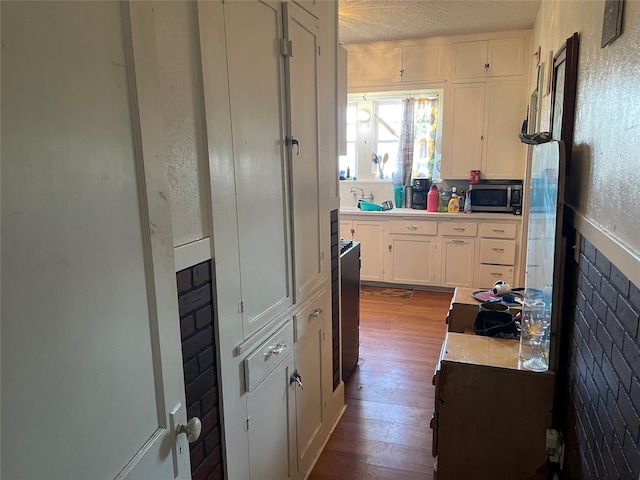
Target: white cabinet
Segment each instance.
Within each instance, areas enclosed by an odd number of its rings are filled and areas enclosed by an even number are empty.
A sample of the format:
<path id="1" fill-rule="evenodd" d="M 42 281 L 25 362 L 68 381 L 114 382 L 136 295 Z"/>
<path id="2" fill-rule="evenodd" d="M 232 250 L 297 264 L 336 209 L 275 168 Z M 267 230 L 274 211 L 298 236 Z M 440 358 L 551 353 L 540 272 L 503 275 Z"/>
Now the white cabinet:
<path id="1" fill-rule="evenodd" d="M 248 437 L 250 478 L 276 478 L 281 479 L 294 478 L 292 471 L 293 459 L 290 441 L 295 435 L 295 425 L 291 407 L 295 399 L 295 389 L 290 387 L 290 378 L 294 371 L 293 325 L 291 320 L 251 353 L 244 361 L 246 387 L 249 393 L 246 399 L 247 412 L 245 429 Z"/>
<path id="2" fill-rule="evenodd" d="M 526 151 L 518 137 L 525 110 L 524 88 L 522 80 L 495 81 L 457 84 L 450 85 L 448 100 L 445 104 L 442 162 L 442 174 L 445 179 L 469 179 L 469 170 L 477 169 L 481 170 L 483 178 L 494 179 L 522 178 Z"/>
<path id="3" fill-rule="evenodd" d="M 383 227 L 384 223 L 381 221 L 367 221 L 354 220 L 352 226 L 354 233 L 353 239 L 361 243 L 361 280 L 368 281 L 384 281 L 383 246 Z"/>
<path id="4" fill-rule="evenodd" d="M 431 82 L 444 80 L 445 74 L 445 55 L 444 44 L 426 44 L 422 45 L 413 45 L 403 47 L 402 82 Z"/>
<path id="5" fill-rule="evenodd" d="M 291 177 L 291 200 L 293 236 L 293 255 L 295 286 L 295 300 L 297 304 L 309 295 L 326 278 L 329 255 L 322 252 L 327 244 L 323 240 L 321 191 L 320 178 L 318 114 L 318 20 L 300 7 L 292 3 L 285 3 L 285 36 L 291 43 L 292 52 L 296 55 L 285 56 L 290 118 L 288 122 L 287 142 L 289 146 Z M 250 198 L 253 204 L 270 202 L 255 202 L 255 198 Z"/>
<path id="6" fill-rule="evenodd" d="M 441 254 L 442 260 L 441 286 L 446 287 L 473 287 L 475 254 L 475 239 L 463 238 L 447 238 L 442 238 L 442 250 Z"/>
<path id="7" fill-rule="evenodd" d="M 452 63 L 451 80 L 467 80 L 476 78 L 514 76 L 522 76 L 525 72 L 525 54 L 526 38 L 523 34 L 511 37 L 486 40 L 456 42 L 452 43 Z"/>
<path id="8" fill-rule="evenodd" d="M 469 170 L 480 169 L 484 136 L 483 128 L 485 93 L 485 83 L 470 83 L 468 84 L 455 84 L 450 87 L 449 95 L 444 104 L 443 130 L 442 173 L 443 178 L 451 179 L 460 178 L 469 178 Z"/>
<path id="9" fill-rule="evenodd" d="M 479 255 L 480 263 L 477 284 L 479 288 L 490 288 L 496 281 L 501 280 L 513 286 L 516 279 L 516 268 L 517 264 L 516 257 L 518 251 L 516 239 L 518 230 L 516 223 L 483 223 L 480 227 L 480 242 Z"/>
<path id="10" fill-rule="evenodd" d="M 353 227 L 353 220 L 340 220 L 339 225 L 339 232 L 340 238 L 347 240 L 353 240 L 354 238 L 355 231 Z"/>
<path id="11" fill-rule="evenodd" d="M 477 235 L 477 223 L 473 222 L 464 222 L 452 221 L 450 222 L 440 222 L 439 226 L 439 230 L 442 236 L 442 246 L 441 257 L 442 261 L 441 280 L 440 284 L 444 287 L 472 287 L 474 282 L 475 274 L 475 238 Z"/>
<path id="12" fill-rule="evenodd" d="M 392 220 L 387 223 L 387 232 L 385 236 L 386 249 L 384 262 L 385 282 L 396 283 L 412 285 L 437 285 L 439 281 L 437 222 L 425 220 Z"/>
<path id="13" fill-rule="evenodd" d="M 432 42 L 426 41 L 400 42 L 388 42 L 362 48 L 357 45 L 349 45 L 348 72 L 348 88 L 356 87 L 371 86 L 416 82 L 433 82 L 445 80 L 445 44 L 441 42 Z"/>
<path id="14" fill-rule="evenodd" d="M 293 303 L 290 238 L 289 203 L 283 181 L 287 174 L 287 158 L 284 142 L 286 119 L 283 114 L 286 110 L 283 57 L 273 45 L 279 45 L 283 35 L 283 17 L 280 5 L 257 2 L 229 2 L 224 5 L 226 53 L 228 76 L 230 120 L 233 126 L 231 135 L 233 158 L 233 177 L 243 180 L 234 182 L 235 190 L 229 191 L 234 197 L 237 222 L 237 252 L 229 246 L 226 255 L 238 255 L 241 284 L 241 298 L 244 333 L 247 337 L 266 325 Z M 260 82 L 247 75 L 247 71 L 260 71 Z M 256 192 L 260 192 L 261 201 L 256 201 Z"/>
<path id="15" fill-rule="evenodd" d="M 295 336 L 295 362 L 296 372 L 302 385 L 297 384 L 294 377 L 292 384 L 295 390 L 295 406 L 296 428 L 295 446 L 297 471 L 304 476 L 310 468 L 315 457 L 318 453 L 325 437 L 319 433 L 329 430 L 325 420 L 326 403 L 332 390 L 332 381 L 331 370 L 332 354 L 331 335 L 327 336 L 327 331 L 331 333 L 331 297 L 329 291 L 324 289 L 300 309 L 294 316 Z"/>

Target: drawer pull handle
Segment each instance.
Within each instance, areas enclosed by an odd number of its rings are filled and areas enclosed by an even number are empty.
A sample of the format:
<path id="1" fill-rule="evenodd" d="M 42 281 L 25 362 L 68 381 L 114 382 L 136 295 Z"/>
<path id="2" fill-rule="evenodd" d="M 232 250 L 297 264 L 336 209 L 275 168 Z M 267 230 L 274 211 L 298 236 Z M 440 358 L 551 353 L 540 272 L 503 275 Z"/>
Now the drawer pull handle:
<path id="1" fill-rule="evenodd" d="M 497 252 L 504 252 L 504 248 L 498 248 L 494 247 L 491 249 Z"/>
<path id="2" fill-rule="evenodd" d="M 418 229 L 418 227 L 416 226 L 407 226 L 406 228 L 409 230 L 414 231 Z"/>
<path id="3" fill-rule="evenodd" d="M 316 308 L 312 314 L 311 313 L 311 318 L 314 319 L 318 318 L 323 312 L 322 308 Z"/>
<path id="4" fill-rule="evenodd" d="M 499 233 L 503 233 L 506 231 L 503 229 L 493 229 L 494 232 Z"/>
<path id="5" fill-rule="evenodd" d="M 266 353 L 265 351 L 265 358 L 267 358 L 271 356 L 276 356 L 283 352 L 285 349 L 286 351 L 287 346 L 285 342 L 279 342 L 275 345 L 272 345 Z"/>
<path id="6" fill-rule="evenodd" d="M 463 232 L 466 231 L 466 228 L 462 227 L 455 227 L 452 229 L 459 232 Z"/>
<path id="7" fill-rule="evenodd" d="M 463 244 L 466 243 L 462 240 L 453 240 L 453 243 L 456 244 Z"/>
<path id="8" fill-rule="evenodd" d="M 502 277 L 502 274 L 499 272 L 491 272 L 491 275 L 497 277 Z"/>

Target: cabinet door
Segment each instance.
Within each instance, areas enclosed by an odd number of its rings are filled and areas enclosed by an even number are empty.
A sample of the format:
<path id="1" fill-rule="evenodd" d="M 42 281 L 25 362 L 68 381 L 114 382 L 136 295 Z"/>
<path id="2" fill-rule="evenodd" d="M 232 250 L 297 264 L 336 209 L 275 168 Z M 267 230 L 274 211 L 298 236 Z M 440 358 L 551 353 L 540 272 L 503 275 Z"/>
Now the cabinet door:
<path id="1" fill-rule="evenodd" d="M 286 58 L 290 116 L 288 137 L 298 140 L 298 145 L 290 144 L 289 152 L 292 177 L 291 186 L 292 200 L 291 204 L 293 224 L 295 284 L 296 290 L 295 302 L 299 302 L 320 284 L 325 275 L 326 263 L 323 259 L 323 250 L 326 245 L 322 240 L 322 224 L 318 128 L 318 23 L 317 19 L 297 5 L 284 3 L 284 9 L 286 13 L 285 37 L 291 41 L 294 55 Z"/>
<path id="2" fill-rule="evenodd" d="M 441 286 L 446 287 L 472 287 L 474 275 L 475 253 L 475 240 L 466 238 L 444 238 L 442 241 L 442 263 Z"/>
<path id="3" fill-rule="evenodd" d="M 397 83 L 401 82 L 402 56 L 402 47 L 395 47 L 383 49 L 364 51 L 362 61 L 362 78 L 365 85 L 377 85 Z"/>
<path id="4" fill-rule="evenodd" d="M 444 49 L 443 45 L 421 45 L 417 46 L 403 47 L 403 67 L 402 82 L 416 82 L 421 81 L 425 82 L 443 80 L 444 78 Z"/>
<path id="5" fill-rule="evenodd" d="M 438 281 L 437 269 L 435 265 L 435 257 L 436 237 L 431 237 L 416 235 L 388 235 L 385 271 L 385 280 L 392 283 L 423 285 L 436 285 Z"/>
<path id="6" fill-rule="evenodd" d="M 315 442 L 323 421 L 323 407 L 324 401 L 322 385 L 323 341 L 323 319 L 321 318 L 308 328 L 305 334 L 296 344 L 296 356 L 295 360 L 296 370 L 300 376 L 304 388 L 295 385 L 296 394 L 297 456 L 297 467 L 299 473 L 306 473 L 319 449 Z"/>
<path id="7" fill-rule="evenodd" d="M 452 44 L 452 67 L 451 76 L 452 80 L 461 80 L 473 78 L 479 78 L 486 77 L 486 70 L 488 46 L 487 41 L 469 41 L 467 42 L 460 42 Z"/>
<path id="8" fill-rule="evenodd" d="M 347 240 L 353 240 L 354 233 L 352 221 L 348 220 L 341 220 L 339 224 L 339 233 L 341 238 Z"/>
<path id="9" fill-rule="evenodd" d="M 283 29 L 281 9 L 279 5 L 260 2 L 227 2 L 224 6 L 231 121 L 233 126 L 232 141 L 235 178 L 235 194 L 244 332 L 245 338 L 267 323 L 293 303 L 290 266 L 291 262 L 288 198 L 284 180 L 287 174 L 285 144 L 285 101 L 284 68 L 279 48 Z M 260 72 L 260 82 L 256 82 L 254 77 L 246 72 Z"/>
<path id="10" fill-rule="evenodd" d="M 491 40 L 488 42 L 487 57 L 487 62 L 489 65 L 487 72 L 487 77 L 519 76 L 524 74 L 525 62 L 524 63 L 525 51 L 525 42 L 526 40 L 524 36 Z"/>
<path id="11" fill-rule="evenodd" d="M 354 239 L 361 243 L 361 280 L 383 281 L 383 223 L 372 221 L 353 221 Z"/>
<path id="12" fill-rule="evenodd" d="M 502 81 L 494 83 L 487 81 L 486 90 L 485 113 L 485 133 L 483 159 L 481 168 L 483 176 L 494 179 L 501 179 L 522 178 L 524 170 L 525 157 L 526 153 L 525 146 L 518 137 L 526 109 L 525 104 L 523 83 L 519 81 Z"/>
<path id="13" fill-rule="evenodd" d="M 251 478 L 280 479 L 293 478 L 289 452 L 293 445 L 289 446 L 289 439 L 293 439 L 295 428 L 294 420 L 290 415 L 295 400 L 292 396 L 295 392 L 289 384 L 289 378 L 294 370 L 294 362 L 293 357 L 291 353 L 247 398 L 247 424 L 249 444 L 249 466 Z"/>
<path id="14" fill-rule="evenodd" d="M 445 104 L 446 112 L 444 117 L 445 141 L 442 162 L 442 171 L 443 178 L 454 179 L 469 179 L 469 170 L 481 169 L 481 160 L 483 141 L 483 124 L 485 93 L 485 83 L 470 83 L 468 84 L 456 84 L 451 86 L 449 98 Z"/>

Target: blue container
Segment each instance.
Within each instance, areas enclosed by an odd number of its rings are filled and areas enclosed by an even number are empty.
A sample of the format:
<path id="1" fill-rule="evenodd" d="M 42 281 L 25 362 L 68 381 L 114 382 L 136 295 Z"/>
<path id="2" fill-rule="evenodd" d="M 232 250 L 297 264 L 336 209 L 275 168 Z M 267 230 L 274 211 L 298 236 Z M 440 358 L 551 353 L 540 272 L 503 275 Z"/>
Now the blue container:
<path id="1" fill-rule="evenodd" d="M 395 204 L 396 208 L 401 208 L 403 207 L 404 195 L 404 187 L 401 185 L 398 185 L 394 186 L 394 196 Z"/>

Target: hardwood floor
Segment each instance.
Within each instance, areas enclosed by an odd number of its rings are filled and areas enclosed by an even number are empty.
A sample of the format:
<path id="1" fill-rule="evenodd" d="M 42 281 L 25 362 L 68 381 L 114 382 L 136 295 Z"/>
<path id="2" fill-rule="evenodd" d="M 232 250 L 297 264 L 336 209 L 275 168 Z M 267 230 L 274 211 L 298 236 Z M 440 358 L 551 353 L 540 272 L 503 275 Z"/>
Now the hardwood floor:
<path id="1" fill-rule="evenodd" d="M 434 388 L 431 382 L 446 330 L 445 320 L 452 294 L 436 292 L 415 291 L 411 299 L 405 299 L 375 296 L 361 296 L 360 333 L 360 357 L 359 364 L 346 388 L 346 410 L 309 478 L 313 480 L 335 479 L 348 480 L 382 479 L 387 480 L 429 480 L 433 479 L 432 434 L 429 424 L 433 412 Z"/>

